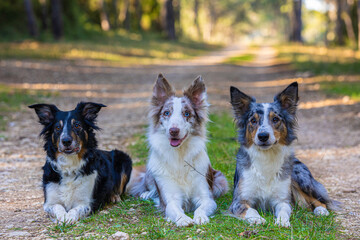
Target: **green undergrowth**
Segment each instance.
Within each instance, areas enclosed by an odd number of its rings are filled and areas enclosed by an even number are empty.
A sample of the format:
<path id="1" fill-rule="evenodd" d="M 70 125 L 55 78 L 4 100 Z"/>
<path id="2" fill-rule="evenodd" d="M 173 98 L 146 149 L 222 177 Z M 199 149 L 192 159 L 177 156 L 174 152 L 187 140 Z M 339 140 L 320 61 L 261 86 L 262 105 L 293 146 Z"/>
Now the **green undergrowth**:
<path id="1" fill-rule="evenodd" d="M 9 115 L 13 112 L 19 111 L 29 105 L 36 103 L 41 100 L 48 98 L 53 95 L 53 93 L 42 91 L 28 90 L 20 89 L 16 89 L 7 85 L 0 84 L 0 129 L 5 131 L 7 121 L 9 120 Z"/>
<path id="2" fill-rule="evenodd" d="M 237 65 L 241 65 L 252 62 L 255 58 L 255 54 L 251 53 L 247 53 L 237 56 L 231 57 L 225 60 L 223 63 L 228 64 Z"/>
<path id="3" fill-rule="evenodd" d="M 232 190 L 217 200 L 218 209 L 207 225 L 196 225 L 188 227 L 177 227 L 172 223 L 166 221 L 162 213 L 157 210 L 153 202 L 136 199 L 125 195 L 123 202 L 113 205 L 109 205 L 104 209 L 74 225 L 54 225 L 49 228 L 49 234 L 53 237 L 96 239 L 109 237 L 118 231 L 127 233 L 133 239 L 234 239 L 238 238 L 261 239 L 339 239 L 341 236 L 333 212 L 329 216 L 317 217 L 307 210 L 295 206 L 291 219 L 292 226 L 288 228 L 278 227 L 275 223 L 273 213 L 259 213 L 267 220 L 266 224 L 258 226 L 252 226 L 242 221 L 224 214 L 230 206 L 232 199 Z M 226 114 L 211 115 L 211 121 L 208 125 L 209 134 L 208 151 L 213 167 L 223 172 L 227 178 L 231 190 L 236 163 L 235 158 L 238 147 L 234 125 L 232 118 Z M 144 136 L 136 136 L 136 141 L 129 149 L 132 156 L 138 162 L 135 164 L 144 164 L 147 157 L 146 141 Z M 190 212 L 189 216 L 193 216 Z"/>

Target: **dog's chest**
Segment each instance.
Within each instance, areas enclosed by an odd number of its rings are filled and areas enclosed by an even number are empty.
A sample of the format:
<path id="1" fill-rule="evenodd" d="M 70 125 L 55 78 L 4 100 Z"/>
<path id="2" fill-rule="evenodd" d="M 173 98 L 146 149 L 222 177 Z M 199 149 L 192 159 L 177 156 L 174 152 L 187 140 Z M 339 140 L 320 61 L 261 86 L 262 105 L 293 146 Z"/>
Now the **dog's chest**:
<path id="1" fill-rule="evenodd" d="M 252 163 L 250 167 L 246 169 L 244 169 L 242 173 L 241 190 L 242 197 L 245 199 L 256 199 L 262 201 L 266 200 L 286 199 L 289 197 L 291 180 L 290 177 L 282 177 L 284 173 L 282 168 L 286 155 L 282 152 L 275 154 L 268 154 L 270 155 L 253 153 L 250 150 L 250 158 L 252 159 Z"/>
<path id="2" fill-rule="evenodd" d="M 53 184 L 47 189 L 48 194 L 54 194 L 58 196 L 51 196 L 57 198 L 64 206 L 68 210 L 76 206 L 81 205 L 90 205 L 92 201 L 92 197 L 94 188 L 96 181 L 97 175 L 96 171 L 90 175 L 82 176 L 81 175 L 77 176 L 72 175 L 70 176 L 63 176 L 59 184 Z"/>

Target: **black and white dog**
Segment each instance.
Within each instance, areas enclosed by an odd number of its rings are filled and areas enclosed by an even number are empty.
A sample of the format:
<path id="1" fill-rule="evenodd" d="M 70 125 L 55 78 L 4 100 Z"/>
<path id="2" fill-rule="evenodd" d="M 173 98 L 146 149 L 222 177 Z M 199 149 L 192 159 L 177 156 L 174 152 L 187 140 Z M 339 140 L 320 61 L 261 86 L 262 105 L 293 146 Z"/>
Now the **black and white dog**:
<path id="1" fill-rule="evenodd" d="M 88 102 L 80 102 L 74 110 L 70 111 L 60 111 L 55 105 L 43 104 L 37 104 L 29 106 L 35 110 L 39 118 L 39 121 L 44 127 L 40 135 L 43 135 L 45 142 L 44 149 L 47 153 L 46 162 L 43 168 L 43 187 L 45 200 L 44 205 L 44 209 L 53 221 L 63 223 L 61 222 L 73 223 L 95 211 L 108 202 L 115 202 L 120 200 L 120 196 L 124 191 L 129 180 L 132 168 L 132 161 L 128 155 L 118 150 L 108 151 L 98 150 L 94 131 L 99 129 L 96 125 L 96 118 L 99 110 L 106 105 Z"/>
<path id="2" fill-rule="evenodd" d="M 150 148 L 149 160 L 146 167 L 134 172 L 129 185 L 129 191 L 131 195 L 147 199 L 153 199 L 158 202 L 159 206 L 165 213 L 167 219 L 173 222 L 178 226 L 185 226 L 193 224 L 206 224 L 209 220 L 209 216 L 215 211 L 217 206 L 214 199 L 226 193 L 228 188 L 225 176 L 219 171 L 212 169 L 206 148 L 206 125 L 208 118 L 208 107 L 205 84 L 200 76 L 183 92 L 183 96 L 175 97 L 175 91 L 165 78 L 160 73 L 154 87 L 149 117 L 150 123 L 148 134 L 148 141 Z M 186 215 L 184 211 L 194 211 L 194 219 Z"/>
<path id="3" fill-rule="evenodd" d="M 234 87 L 230 87 L 231 100 L 239 133 L 239 141 L 241 146 L 237 155 L 237 163 L 234 181 L 233 201 L 230 207 L 230 212 L 236 216 L 251 223 L 261 224 L 265 221 L 254 208 L 260 208 L 264 210 L 272 210 L 276 217 L 276 224 L 286 227 L 290 227 L 291 203 L 297 202 L 300 206 L 312 208 L 315 215 L 329 215 L 328 209 L 336 211 L 339 207 L 339 203 L 330 199 L 326 190 L 323 185 L 315 180 L 307 167 L 295 157 L 291 144 L 296 138 L 297 119 L 296 114 L 298 99 L 298 85 L 295 81 L 275 97 L 273 103 L 256 103 L 255 98 L 248 96 Z"/>

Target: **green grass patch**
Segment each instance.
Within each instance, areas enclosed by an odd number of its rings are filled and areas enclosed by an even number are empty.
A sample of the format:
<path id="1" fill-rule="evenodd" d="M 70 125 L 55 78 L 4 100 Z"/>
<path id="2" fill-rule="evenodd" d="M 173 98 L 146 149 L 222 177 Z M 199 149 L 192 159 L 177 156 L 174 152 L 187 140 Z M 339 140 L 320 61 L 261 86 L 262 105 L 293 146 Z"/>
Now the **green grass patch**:
<path id="1" fill-rule="evenodd" d="M 238 56 L 232 57 L 231 57 L 225 60 L 223 63 L 227 64 L 238 65 L 242 65 L 246 63 L 252 62 L 255 58 L 255 54 L 249 53 Z"/>
<path id="2" fill-rule="evenodd" d="M 106 62 L 111 63 L 119 63 L 123 65 L 153 64 L 164 63 L 169 60 L 181 60 L 204 54 L 212 50 L 220 48 L 220 46 L 207 44 L 184 39 L 173 41 L 169 41 L 163 38 L 160 34 L 150 33 L 132 33 L 121 30 L 116 31 L 111 31 L 86 40 L 64 40 L 57 42 L 43 42 L 30 40 L 18 43 L 12 42 L 0 42 L 0 59 L 58 59 L 77 60 L 81 59 Z"/>
<path id="3" fill-rule="evenodd" d="M 53 95 L 50 92 L 18 89 L 13 88 L 7 85 L 0 84 L 0 129 L 4 131 L 7 122 L 9 113 L 19 111 L 24 108 L 28 105 L 36 103 L 41 100 L 49 97 Z"/>
<path id="4" fill-rule="evenodd" d="M 189 238 L 198 239 L 234 239 L 242 237 L 252 239 L 339 239 L 340 234 L 333 212 L 328 216 L 318 217 L 305 209 L 295 206 L 291 219 L 291 228 L 282 228 L 275 225 L 273 213 L 260 213 L 267 220 L 266 224 L 259 226 L 252 226 L 235 218 L 224 215 L 232 201 L 232 191 L 217 200 L 218 209 L 208 224 L 201 226 L 197 225 L 188 227 L 179 228 L 165 220 L 163 214 L 159 212 L 151 201 L 145 201 L 126 196 L 124 201 L 114 205 L 110 205 L 105 209 L 73 226 L 65 225 L 54 225 L 49 228 L 49 234 L 55 238 L 61 237 L 68 238 L 82 237 L 94 239 L 107 238 L 118 231 L 128 233 L 131 239 L 185 239 Z M 213 167 L 222 171 L 226 176 L 232 189 L 233 176 L 235 169 L 235 156 L 238 149 L 238 144 L 235 139 L 236 133 L 232 119 L 228 114 L 222 115 L 211 115 L 211 121 L 208 126 L 209 136 L 208 151 Z M 137 140 L 130 148 L 130 153 L 144 164 L 147 157 L 145 136 L 136 136 Z"/>
<path id="5" fill-rule="evenodd" d="M 358 101 L 360 100 L 360 82 L 325 82 L 320 84 L 321 89 L 327 93 L 332 94 L 339 95 L 348 96 L 352 99 Z"/>
<path id="6" fill-rule="evenodd" d="M 289 61 L 293 65 L 295 69 L 305 72 L 305 71 L 309 71 L 316 75 L 323 75 L 360 74 L 360 53 L 350 49 L 342 47 L 330 48 L 314 46 L 290 45 L 283 46 L 277 47 L 278 53 L 278 57 L 285 60 Z"/>

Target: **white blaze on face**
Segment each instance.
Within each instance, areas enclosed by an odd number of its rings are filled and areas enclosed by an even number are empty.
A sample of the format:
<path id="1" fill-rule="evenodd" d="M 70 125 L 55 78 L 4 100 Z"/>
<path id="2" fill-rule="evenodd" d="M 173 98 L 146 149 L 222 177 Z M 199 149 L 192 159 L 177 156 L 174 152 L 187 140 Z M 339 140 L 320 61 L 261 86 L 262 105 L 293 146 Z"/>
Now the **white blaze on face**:
<path id="1" fill-rule="evenodd" d="M 266 103 L 262 104 L 262 105 L 264 109 L 264 113 L 261 124 L 258 129 L 256 133 L 255 140 L 255 144 L 258 145 L 265 145 L 269 146 L 273 145 L 276 141 L 276 140 L 273 129 L 269 121 L 269 117 L 270 111 L 269 112 L 270 106 L 270 104 Z M 269 134 L 269 138 L 266 142 L 262 142 L 260 141 L 258 135 L 261 133 L 267 133 Z"/>
<path id="2" fill-rule="evenodd" d="M 186 119 L 183 115 L 184 109 L 184 105 L 182 102 L 182 98 L 174 97 L 172 100 L 172 107 L 171 116 L 163 121 L 163 125 L 164 127 L 171 146 L 176 147 L 180 145 L 184 141 L 188 134 L 191 128 L 191 125 Z M 173 137 L 170 133 L 170 129 L 178 129 L 179 131 L 178 135 Z"/>

